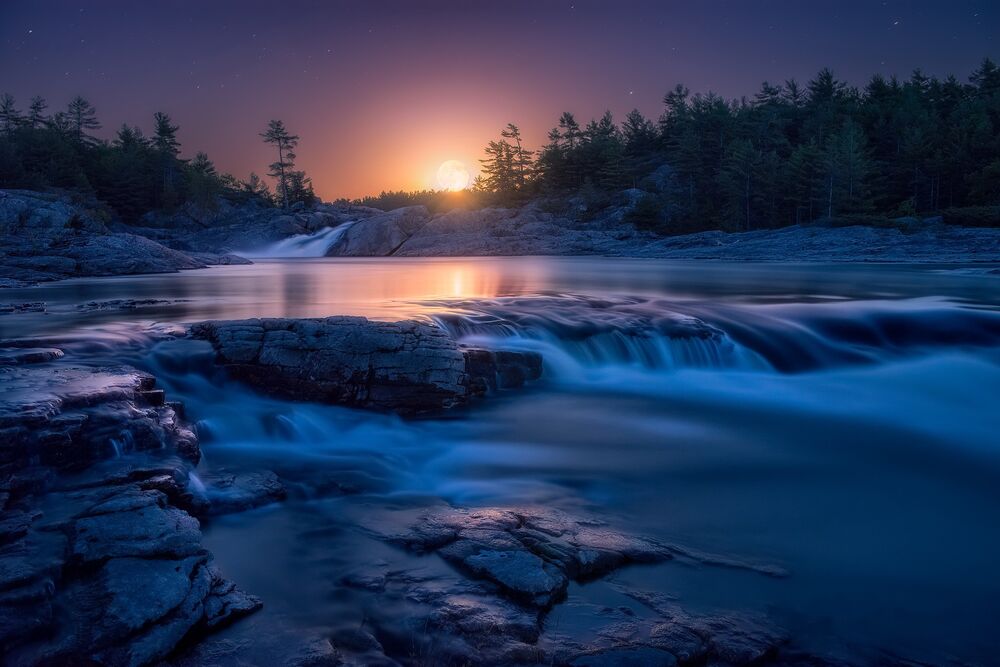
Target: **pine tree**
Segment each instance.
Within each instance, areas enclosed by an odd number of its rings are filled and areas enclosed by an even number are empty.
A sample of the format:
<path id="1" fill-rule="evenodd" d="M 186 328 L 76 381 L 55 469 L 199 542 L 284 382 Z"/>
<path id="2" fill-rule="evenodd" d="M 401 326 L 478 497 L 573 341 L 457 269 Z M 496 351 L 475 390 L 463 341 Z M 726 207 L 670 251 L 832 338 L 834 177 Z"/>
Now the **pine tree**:
<path id="1" fill-rule="evenodd" d="M 657 147 L 658 135 L 655 125 L 641 114 L 638 109 L 634 109 L 627 114 L 623 123 L 621 132 L 624 145 L 624 157 L 627 175 L 630 179 L 632 187 L 636 186 L 638 179 L 652 171 Z"/>
<path id="2" fill-rule="evenodd" d="M 95 130 L 101 128 L 101 124 L 97 121 L 96 114 L 96 110 L 90 102 L 81 96 L 78 95 L 71 100 L 67 108 L 66 117 L 69 123 L 69 128 L 72 135 L 78 143 L 82 143 L 90 138 L 86 134 L 86 130 Z"/>
<path id="3" fill-rule="evenodd" d="M 868 180 L 870 173 L 870 162 L 863 132 L 855 121 L 847 119 L 839 132 L 830 138 L 825 155 L 828 182 L 827 199 L 827 217 L 832 218 L 835 213 L 853 213 L 865 211 L 869 204 Z"/>
<path id="4" fill-rule="evenodd" d="M 164 208 L 172 208 L 177 202 L 177 186 L 176 181 L 178 170 L 178 157 L 180 150 L 180 145 L 176 135 L 179 127 L 173 124 L 169 116 L 162 112 L 155 112 L 154 117 L 154 133 L 152 144 L 158 156 L 162 186 L 160 190 L 160 205 Z"/>
<path id="5" fill-rule="evenodd" d="M 564 112 L 559 119 L 559 126 L 562 139 L 567 149 L 572 150 L 576 148 L 582 136 L 580 126 L 571 112 Z"/>
<path id="6" fill-rule="evenodd" d="M 24 120 L 15 106 L 15 99 L 8 93 L 4 93 L 0 98 L 0 129 L 6 135 L 11 136 L 20 127 Z"/>
<path id="7" fill-rule="evenodd" d="M 198 152 L 187 166 L 187 180 L 191 199 L 202 206 L 212 208 L 216 207 L 216 197 L 221 193 L 222 185 L 214 165 L 205 152 Z"/>
<path id="8" fill-rule="evenodd" d="M 45 125 L 48 119 L 44 112 L 49 106 L 41 96 L 33 96 L 30 102 L 29 111 L 27 122 L 28 126 L 32 129 L 36 129 Z"/>
<path id="9" fill-rule="evenodd" d="M 269 175 L 277 181 L 277 191 L 283 208 L 288 208 L 290 200 L 289 176 L 294 169 L 295 156 L 293 149 L 298 145 L 299 137 L 288 132 L 281 120 L 271 120 L 266 130 L 260 135 L 265 142 L 276 147 L 278 151 L 278 160 L 269 166 Z"/>
<path id="10" fill-rule="evenodd" d="M 243 191 L 253 197 L 259 198 L 267 202 L 271 202 L 271 193 L 266 183 L 255 173 L 251 172 L 247 180 L 242 182 L 242 187 Z"/>
<path id="11" fill-rule="evenodd" d="M 787 197 L 795 224 L 814 220 L 817 216 L 821 194 L 825 183 L 824 172 L 823 152 L 813 141 L 796 147 L 788 161 L 784 179 L 787 185 Z"/>
<path id="12" fill-rule="evenodd" d="M 293 170 L 287 173 L 288 191 L 289 201 L 293 204 L 300 203 L 308 205 L 315 203 L 316 199 L 313 189 L 311 179 L 307 177 L 304 171 L 298 170 Z"/>
<path id="13" fill-rule="evenodd" d="M 479 191 L 499 195 L 504 198 L 509 197 L 517 188 L 519 175 L 516 164 L 515 150 L 504 138 L 499 141 L 490 141 L 484 150 L 486 157 L 480 160 L 482 165 L 480 177 L 477 187 Z"/>
<path id="14" fill-rule="evenodd" d="M 140 128 L 122 124 L 117 133 L 112 146 L 122 151 L 131 151 L 147 145 L 146 140 Z"/>
<path id="15" fill-rule="evenodd" d="M 519 128 L 510 122 L 505 129 L 501 131 L 501 136 L 506 139 L 512 139 L 515 141 L 514 152 L 514 166 L 517 172 L 517 185 L 518 189 L 523 189 L 526 185 L 529 179 L 533 169 L 533 152 L 523 148 L 522 139 Z"/>
<path id="16" fill-rule="evenodd" d="M 734 142 L 724 162 L 719 178 L 719 184 L 725 201 L 728 215 L 741 221 L 742 228 L 746 231 L 751 230 L 753 217 L 752 208 L 757 186 L 756 181 L 761 161 L 761 155 L 749 140 L 743 139 Z"/>
<path id="17" fill-rule="evenodd" d="M 157 111 L 154 115 L 154 133 L 153 144 L 157 151 L 172 158 L 176 158 L 180 150 L 180 145 L 176 136 L 179 126 L 173 125 L 170 118 L 167 114 Z"/>
<path id="18" fill-rule="evenodd" d="M 988 98 L 1000 93 L 1000 68 L 990 58 L 984 58 L 979 67 L 970 75 L 969 80 L 977 89 L 980 96 Z"/>

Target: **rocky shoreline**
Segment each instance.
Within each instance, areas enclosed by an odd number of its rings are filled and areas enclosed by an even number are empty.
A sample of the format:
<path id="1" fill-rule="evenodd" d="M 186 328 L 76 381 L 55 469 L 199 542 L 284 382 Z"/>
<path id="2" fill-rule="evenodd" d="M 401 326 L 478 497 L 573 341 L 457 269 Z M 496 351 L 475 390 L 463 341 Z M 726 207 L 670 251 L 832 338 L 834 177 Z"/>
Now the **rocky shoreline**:
<path id="1" fill-rule="evenodd" d="M 72 351 L 31 347 L 26 340 L 5 342 L 0 374 L 5 392 L 0 397 L 0 505 L 0 657 L 9 665 L 88 663 L 116 665 L 178 664 L 231 664 L 253 658 L 254 645 L 221 645 L 210 635 L 267 604 L 219 571 L 201 541 L 201 524 L 213 517 L 287 501 L 286 483 L 272 471 L 193 473 L 201 456 L 197 432 L 185 421 L 183 407 L 157 387 L 155 377 L 127 366 L 95 365 Z M 647 613 L 608 610 L 600 632 L 589 638 L 545 633 L 547 614 L 566 599 L 569 585 L 601 578 L 623 566 L 679 561 L 696 567 L 745 569 L 766 577 L 788 576 L 781 567 L 710 554 L 617 531 L 596 517 L 541 507 L 463 508 L 440 505 L 406 510 L 373 508 L 357 519 L 356 531 L 407 552 L 437 559 L 447 570 L 401 570 L 375 560 L 362 572 L 345 573 L 340 586 L 406 606 L 405 620 L 389 604 L 364 627 L 276 639 L 285 665 L 384 664 L 728 664 L 830 664 L 815 656 L 800 656 L 790 647 L 788 634 L 768 620 L 736 614 L 694 614 L 663 594 L 623 588 Z M 302 320 L 266 319 L 202 322 L 179 334 L 210 343 L 219 367 L 234 379 L 282 396 L 415 415 L 436 413 L 540 378 L 542 359 L 533 353 L 461 348 L 438 327 L 420 322 L 374 322 L 362 318 L 334 317 Z"/>
<path id="2" fill-rule="evenodd" d="M 97 204 L 73 203 L 67 196 L 23 191 L 0 191 L 0 287 L 14 287 L 71 277 L 173 272 L 223 264 L 249 264 L 244 254 L 252 255 L 291 237 L 317 235 L 343 225 L 345 230 L 331 241 L 325 255 L 333 257 L 440 257 L 541 255 L 595 255 L 621 257 L 747 261 L 916 262 L 949 263 L 1000 262 L 1000 230 L 993 228 L 964 228 L 942 224 L 939 219 L 901 220 L 892 228 L 803 225 L 742 233 L 706 232 L 666 238 L 638 230 L 626 221 L 629 206 L 612 207 L 593 219 L 552 214 L 533 203 L 517 209 L 454 210 L 434 215 L 421 205 L 386 212 L 357 206 L 325 204 L 290 211 L 221 201 L 214 211 L 189 206 L 170 214 L 152 212 L 133 225 L 121 224 Z"/>

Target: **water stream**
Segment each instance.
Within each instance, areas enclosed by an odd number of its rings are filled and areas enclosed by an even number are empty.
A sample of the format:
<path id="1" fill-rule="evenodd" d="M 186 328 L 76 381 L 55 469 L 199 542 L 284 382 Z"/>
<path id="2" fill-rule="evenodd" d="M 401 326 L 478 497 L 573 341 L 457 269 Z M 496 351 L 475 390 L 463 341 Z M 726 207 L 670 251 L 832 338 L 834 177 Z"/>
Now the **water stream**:
<path id="1" fill-rule="evenodd" d="M 597 259 L 506 258 L 480 259 L 273 261 L 170 275 L 67 281 L 28 290 L 6 290 L 5 300 L 47 301 L 49 312 L 0 317 L 0 338 L 39 335 L 65 341 L 68 354 L 97 363 L 133 363 L 154 373 L 171 398 L 182 400 L 203 441 L 203 472 L 221 468 L 269 468 L 285 479 L 292 493 L 286 503 L 211 522 L 204 538 L 228 576 L 265 599 L 265 612 L 242 625 L 259 631 L 277 619 L 295 626 L 329 628 L 364 617 L 363 601 L 338 588 L 340 578 L 377 558 L 401 558 L 351 528 L 368 512 L 409 508 L 440 501 L 467 507 L 533 504 L 598 513 L 620 529 L 786 568 L 791 576 L 777 580 L 740 571 L 658 566 L 628 568 L 615 580 L 673 594 L 694 609 L 744 609 L 767 613 L 793 632 L 798 643 L 815 651 L 863 644 L 938 663 L 953 658 L 990 664 L 1000 649 L 994 626 L 1000 615 L 1000 531 L 1000 276 L 956 267 L 724 264 Z M 507 392 L 447 417 L 412 421 L 343 408 L 276 400 L 231 383 L 214 369 L 207 344 L 184 340 L 150 343 L 146 329 L 208 318 L 332 315 L 429 319 L 463 342 L 541 351 L 545 360 L 544 379 L 524 391 Z M 546 623 L 563 628 L 586 628 L 577 604 L 558 606 Z M 131 309 L 81 310 L 78 303 L 119 298 L 162 300 Z M 572 588 L 569 600 L 607 601 L 615 595 L 604 581 Z"/>

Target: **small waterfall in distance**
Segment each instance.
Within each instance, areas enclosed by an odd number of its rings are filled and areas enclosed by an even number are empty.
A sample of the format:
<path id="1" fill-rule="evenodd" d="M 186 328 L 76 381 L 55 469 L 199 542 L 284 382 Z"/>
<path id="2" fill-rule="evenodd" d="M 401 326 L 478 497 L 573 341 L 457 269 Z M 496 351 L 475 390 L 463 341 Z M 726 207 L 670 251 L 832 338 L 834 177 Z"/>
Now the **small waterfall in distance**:
<path id="1" fill-rule="evenodd" d="M 327 227 L 315 233 L 291 236 L 264 248 L 253 251 L 240 253 L 251 258 L 291 258 L 324 257 L 329 248 L 353 225 L 355 221 L 349 221 L 334 227 Z"/>

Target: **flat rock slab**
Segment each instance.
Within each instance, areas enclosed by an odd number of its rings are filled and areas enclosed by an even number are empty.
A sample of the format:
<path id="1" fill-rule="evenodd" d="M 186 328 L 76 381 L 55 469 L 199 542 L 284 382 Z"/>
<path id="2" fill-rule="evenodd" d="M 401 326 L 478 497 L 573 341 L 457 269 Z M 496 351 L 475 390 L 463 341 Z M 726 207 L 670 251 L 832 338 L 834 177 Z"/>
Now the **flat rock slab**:
<path id="1" fill-rule="evenodd" d="M 6 314 L 27 313 L 45 313 L 47 306 L 45 302 L 19 302 L 15 303 L 0 303 L 0 315 Z M 0 287 L 16 287 L 21 285 L 6 285 L 0 282 Z"/>
<path id="2" fill-rule="evenodd" d="M 40 347 L 34 348 L 26 347 L 24 348 L 0 348 L 0 366 L 7 365 L 16 365 L 42 363 L 59 359 L 64 355 L 63 351 L 57 348 L 45 347 Z"/>
<path id="3" fill-rule="evenodd" d="M 180 419 L 173 407 L 164 404 L 162 392 L 154 390 L 155 378 L 127 366 L 93 367 L 57 361 L 53 363 L 37 363 L 0 366 L 0 464 L 21 467 L 33 461 L 59 469 L 78 469 L 108 457 L 130 451 L 166 449 L 180 452 L 195 461 L 200 454 L 195 435 Z M 56 356 L 52 352 L 23 349 L 11 355 L 24 353 L 30 356 Z"/>
<path id="4" fill-rule="evenodd" d="M 178 458 L 144 456 L 111 459 L 77 474 L 52 479 L 49 488 L 16 495 L 0 526 L 0 663 L 13 665 L 72 664 L 148 665 L 169 656 L 185 639 L 211 632 L 262 607 L 260 600 L 241 591 L 214 568 L 211 555 L 202 548 L 198 521 L 175 503 L 184 504 L 188 465 Z"/>
<path id="5" fill-rule="evenodd" d="M 601 575 L 630 562 L 658 562 L 674 558 L 671 549 L 654 541 L 613 531 L 594 519 L 573 517 L 557 511 L 540 508 L 486 509 L 470 510 L 439 508 L 416 516 L 414 523 L 397 531 L 385 529 L 392 523 L 366 524 L 377 534 L 389 541 L 415 551 L 433 551 L 469 575 L 491 581 L 517 602 L 544 609 L 559 601 L 570 580 L 582 580 Z"/>
<path id="6" fill-rule="evenodd" d="M 85 312 L 111 310 L 132 310 L 155 306 L 164 306 L 187 302 L 187 299 L 162 299 L 151 298 L 147 299 L 117 299 L 102 301 L 90 301 L 76 306 L 77 309 Z"/>
<path id="7" fill-rule="evenodd" d="M 305 319 L 274 318 L 203 322 L 191 326 L 191 336 L 211 342 L 219 361 L 233 377 L 265 392 L 288 398 L 394 411 L 406 415 L 438 411 L 464 403 L 470 398 L 498 388 L 514 388 L 541 377 L 542 359 L 534 352 L 494 351 L 461 348 L 444 330 L 432 324 L 417 321 L 379 322 L 360 317 L 340 317 Z"/>
<path id="8" fill-rule="evenodd" d="M 650 563 L 692 557 L 679 548 L 615 530 L 596 518 L 540 507 L 462 509 L 438 507 L 407 510 L 367 510 L 362 522 L 372 536 L 417 553 L 435 553 L 454 569 L 430 562 L 407 569 L 386 561 L 374 562 L 347 574 L 341 582 L 361 595 L 372 595 L 373 603 L 368 607 L 364 632 L 346 629 L 335 632 L 332 641 L 341 653 L 362 663 L 371 662 L 377 652 L 405 663 L 415 655 L 430 655 L 437 664 L 661 665 L 728 665 L 785 664 L 787 634 L 764 617 L 731 612 L 691 613 L 673 596 L 627 588 L 613 582 L 600 583 L 635 601 L 631 607 L 603 608 L 567 595 L 567 582 L 589 580 L 631 563 Z M 545 625 L 549 610 L 564 600 L 592 618 L 593 626 L 583 633 Z"/>
<path id="9" fill-rule="evenodd" d="M 283 500 L 288 496 L 285 487 L 275 473 L 268 470 L 231 472 L 224 470 L 219 470 L 200 477 L 205 489 L 204 494 L 208 504 L 206 513 L 210 515 L 221 515 L 244 511 Z"/>

